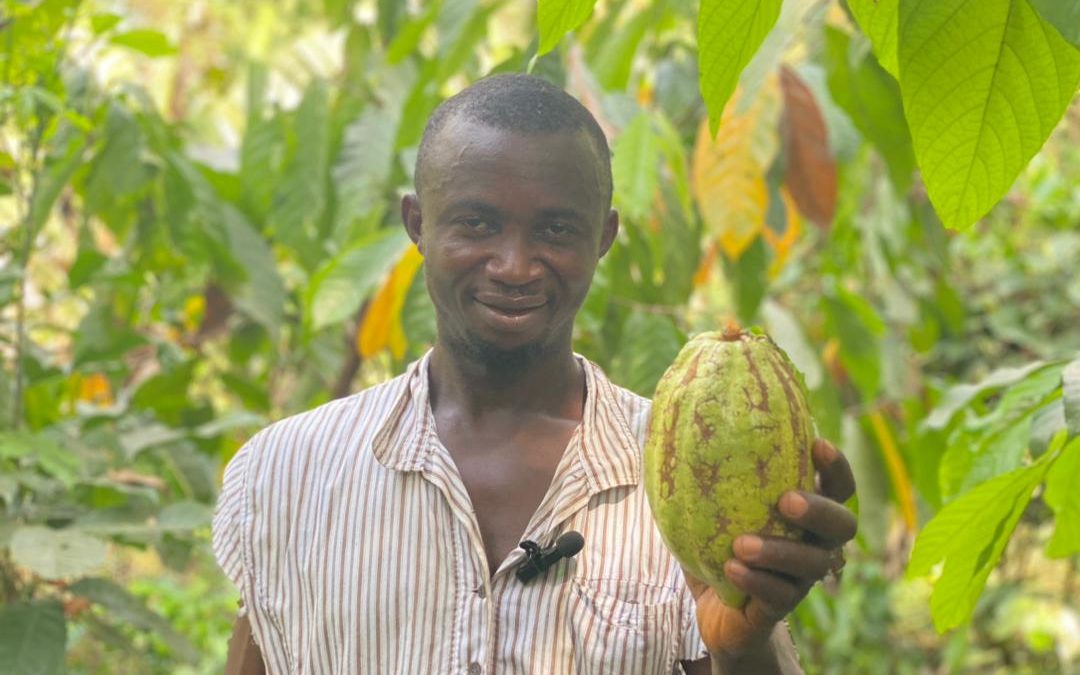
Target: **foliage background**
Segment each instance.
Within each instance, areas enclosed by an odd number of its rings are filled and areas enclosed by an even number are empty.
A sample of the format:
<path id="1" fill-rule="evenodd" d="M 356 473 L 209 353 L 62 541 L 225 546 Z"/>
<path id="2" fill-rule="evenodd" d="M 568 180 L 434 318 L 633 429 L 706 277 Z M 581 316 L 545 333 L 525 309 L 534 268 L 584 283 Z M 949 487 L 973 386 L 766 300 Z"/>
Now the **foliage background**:
<path id="1" fill-rule="evenodd" d="M 0 345 L 0 661 L 21 672 L 220 672 L 237 597 L 208 555 L 208 527 L 221 469 L 247 436 L 265 423 L 383 380 L 427 349 L 434 329 L 419 262 L 395 220 L 426 117 L 439 101 L 486 73 L 531 69 L 568 88 L 598 116 L 612 141 L 617 204 L 624 226 L 579 317 L 576 347 L 631 389 L 647 394 L 688 335 L 732 320 L 764 325 L 804 371 L 821 434 L 837 441 L 857 469 L 860 536 L 842 581 L 814 591 L 792 620 L 808 673 L 1080 672 L 1077 553 L 1080 548 L 1080 368 L 1080 109 L 1075 102 L 1001 202 L 968 230 L 945 230 L 924 189 L 901 87 L 859 28 L 867 3 L 787 0 L 726 106 L 713 107 L 714 138 L 698 83 L 697 2 L 546 3 L 581 13 L 564 27 L 582 26 L 565 40 L 546 32 L 533 4 L 504 0 L 267 2 L 263 0 L 168 3 L 157 0 L 4 0 L 0 31 Z"/>

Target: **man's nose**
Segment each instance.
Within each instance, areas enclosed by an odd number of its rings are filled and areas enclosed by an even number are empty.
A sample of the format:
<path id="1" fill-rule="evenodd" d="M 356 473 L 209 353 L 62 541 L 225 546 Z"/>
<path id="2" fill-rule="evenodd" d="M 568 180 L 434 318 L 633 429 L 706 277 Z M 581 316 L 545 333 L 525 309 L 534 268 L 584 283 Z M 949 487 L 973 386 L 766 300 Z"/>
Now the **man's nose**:
<path id="1" fill-rule="evenodd" d="M 536 258 L 534 248 L 527 237 L 516 233 L 509 232 L 500 237 L 488 261 L 488 273 L 491 279 L 506 285 L 521 286 L 535 280 L 540 276 L 542 267 L 540 262 Z"/>

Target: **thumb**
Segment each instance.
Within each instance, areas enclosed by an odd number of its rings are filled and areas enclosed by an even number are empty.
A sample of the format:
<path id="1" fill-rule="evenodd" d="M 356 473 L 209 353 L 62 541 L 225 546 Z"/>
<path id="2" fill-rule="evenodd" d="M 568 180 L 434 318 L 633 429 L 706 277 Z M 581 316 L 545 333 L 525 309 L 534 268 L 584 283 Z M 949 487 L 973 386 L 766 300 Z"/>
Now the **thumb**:
<path id="1" fill-rule="evenodd" d="M 707 583 L 699 579 L 683 568 L 683 573 L 684 579 L 693 596 L 697 600 L 705 592 L 710 588 Z"/>
<path id="2" fill-rule="evenodd" d="M 746 622 L 751 629 L 755 632 L 770 630 L 778 622 L 784 618 L 784 612 L 779 612 L 763 601 L 755 597 L 751 596 L 749 601 L 743 611 Z"/>

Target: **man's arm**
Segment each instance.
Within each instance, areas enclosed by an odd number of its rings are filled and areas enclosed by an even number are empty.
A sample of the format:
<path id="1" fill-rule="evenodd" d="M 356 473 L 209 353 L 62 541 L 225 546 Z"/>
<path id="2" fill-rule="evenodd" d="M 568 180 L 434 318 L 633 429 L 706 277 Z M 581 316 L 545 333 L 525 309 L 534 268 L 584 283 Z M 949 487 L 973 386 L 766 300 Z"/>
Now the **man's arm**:
<path id="1" fill-rule="evenodd" d="M 686 582 L 695 599 L 697 619 L 701 637 L 712 658 L 712 675 L 739 673 L 782 675 L 801 672 L 789 635 L 777 626 L 799 603 L 815 583 L 843 565 L 842 546 L 854 537 L 857 524 L 854 514 L 842 505 L 855 494 L 855 483 L 849 464 L 829 442 L 818 439 L 812 447 L 813 462 L 817 471 L 818 493 L 788 491 L 777 503 L 778 513 L 805 533 L 802 542 L 774 536 L 743 535 L 736 538 L 733 548 L 735 556 L 724 564 L 724 574 L 734 586 L 749 597 L 742 607 L 727 606 L 713 589 L 684 570 Z"/>
<path id="2" fill-rule="evenodd" d="M 253 639 L 249 620 L 246 615 L 237 617 L 232 636 L 230 640 L 227 661 L 225 668 L 225 675 L 265 675 L 266 669 L 258 646 Z"/>
<path id="3" fill-rule="evenodd" d="M 746 674 L 777 673 L 781 675 L 802 675 L 804 671 L 799 663 L 797 654 L 789 633 L 784 624 L 777 624 L 767 645 L 755 652 L 745 654 L 737 661 L 731 660 L 724 662 L 708 657 L 695 661 L 683 661 L 682 666 L 686 675 L 737 675 Z"/>

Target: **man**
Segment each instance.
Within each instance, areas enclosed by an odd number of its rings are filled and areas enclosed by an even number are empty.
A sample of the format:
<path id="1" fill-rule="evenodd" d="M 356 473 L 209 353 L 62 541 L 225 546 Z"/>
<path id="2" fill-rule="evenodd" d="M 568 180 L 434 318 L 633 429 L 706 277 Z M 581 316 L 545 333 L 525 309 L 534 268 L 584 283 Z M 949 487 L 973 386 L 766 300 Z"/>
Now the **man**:
<path id="1" fill-rule="evenodd" d="M 824 495 L 789 493 L 780 500 L 779 511 L 807 531 L 809 544 L 749 535 L 737 539 L 726 574 L 752 598 L 744 608 L 726 607 L 707 587 L 686 577 L 658 538 L 640 482 L 640 455 L 648 420 L 648 402 L 612 384 L 597 367 L 572 353 L 572 325 L 599 262 L 618 231 L 606 139 L 590 114 L 575 99 L 537 77 L 514 75 L 487 78 L 441 105 L 428 123 L 417 160 L 416 193 L 401 200 L 403 225 L 425 259 L 427 287 L 436 311 L 438 334 L 433 350 L 397 379 L 270 426 L 252 439 L 228 466 L 214 524 L 214 546 L 222 567 L 241 590 L 243 606 L 231 646 L 228 673 L 250 673 L 558 673 L 667 674 L 683 668 L 689 673 L 787 673 L 800 671 L 786 630 L 780 621 L 828 571 L 856 527 L 853 515 L 839 504 L 855 491 L 848 464 L 830 445 L 818 440 L 813 453 Z M 518 543 L 528 539 L 546 546 L 571 529 L 584 535 L 584 549 L 524 584 L 513 573 L 526 557 Z"/>

